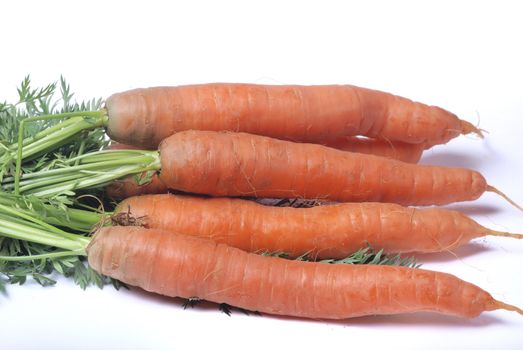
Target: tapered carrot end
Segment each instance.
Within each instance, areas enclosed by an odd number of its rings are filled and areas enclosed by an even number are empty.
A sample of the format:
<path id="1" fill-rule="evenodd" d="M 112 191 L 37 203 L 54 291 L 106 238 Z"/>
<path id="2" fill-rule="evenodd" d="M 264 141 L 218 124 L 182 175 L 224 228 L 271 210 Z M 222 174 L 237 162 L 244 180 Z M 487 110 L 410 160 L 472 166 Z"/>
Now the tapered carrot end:
<path id="1" fill-rule="evenodd" d="M 490 306 L 489 310 L 496 310 L 501 309 L 509 311 L 514 311 L 520 314 L 521 315 L 523 315 L 523 310 L 513 305 L 508 304 L 497 300 L 493 300 L 492 304 Z"/>
<path id="2" fill-rule="evenodd" d="M 489 229 L 487 234 L 493 236 L 507 237 L 512 238 L 519 239 L 523 239 L 523 234 L 512 233 L 499 231 L 491 230 Z"/>
<path id="3" fill-rule="evenodd" d="M 484 136 L 483 130 L 464 120 L 461 120 L 462 135 L 463 134 L 475 133 L 478 137 L 482 138 L 483 140 Z"/>
<path id="4" fill-rule="evenodd" d="M 522 207 L 515 202 L 511 199 L 505 194 L 493 186 L 487 185 L 486 191 L 492 192 L 497 194 L 503 198 L 507 201 L 512 205 L 517 208 L 521 211 L 523 211 L 523 207 Z"/>

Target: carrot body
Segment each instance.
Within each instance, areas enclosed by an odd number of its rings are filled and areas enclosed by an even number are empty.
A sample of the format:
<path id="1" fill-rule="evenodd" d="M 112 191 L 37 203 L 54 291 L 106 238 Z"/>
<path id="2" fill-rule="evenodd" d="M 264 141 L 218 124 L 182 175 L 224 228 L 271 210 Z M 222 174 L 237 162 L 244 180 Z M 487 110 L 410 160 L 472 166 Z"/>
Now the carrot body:
<path id="1" fill-rule="evenodd" d="M 401 142 L 389 142 L 382 140 L 354 137 L 343 137 L 326 144 L 329 147 L 351 152 L 376 155 L 411 163 L 417 163 L 421 157 L 424 149 L 423 145 L 408 144 Z M 143 185 L 139 185 L 135 176 L 130 176 L 113 182 L 106 187 L 106 192 L 109 198 L 116 199 L 122 199 L 140 195 L 168 193 L 169 188 L 154 174 L 151 181 Z M 112 143 L 108 149 L 137 149 L 137 147 L 118 143 Z"/>
<path id="2" fill-rule="evenodd" d="M 212 84 L 137 89 L 111 95 L 105 103 L 109 118 L 108 131 L 111 138 L 120 142 L 153 149 L 165 138 L 177 132 L 187 130 L 200 130 L 245 132 L 282 139 L 306 142 L 322 142 L 344 136 L 361 135 L 388 140 L 431 145 L 442 144 L 459 135 L 478 131 L 469 123 L 461 120 L 448 111 L 383 92 L 347 85 L 303 86 L 290 85 L 278 86 L 243 84 L 216 83 Z"/>
<path id="3" fill-rule="evenodd" d="M 341 319 L 372 314 L 394 314 L 421 311 L 429 311 L 464 317 L 474 317 L 485 311 L 499 308 L 499 302 L 495 301 L 490 294 L 475 286 L 449 274 L 418 269 L 375 265 L 336 265 L 290 260 L 247 253 L 239 249 L 208 240 L 151 229 L 132 227 L 103 227 L 95 236 L 87 249 L 89 265 L 100 273 L 149 291 L 173 297 L 198 298 L 271 314 L 328 319 Z"/>
<path id="4" fill-rule="evenodd" d="M 369 244 L 376 249 L 383 249 L 387 252 L 434 252 L 452 249 L 465 243 L 471 239 L 489 234 L 491 231 L 459 212 L 441 209 L 420 209 L 403 207 L 395 204 L 381 203 L 349 203 L 319 206 L 311 208 L 274 207 L 262 205 L 252 201 L 227 198 L 202 198 L 168 194 L 131 197 L 121 202 L 114 213 L 129 213 L 135 218 L 140 218 L 145 227 L 177 232 L 209 239 L 251 252 L 285 252 L 291 257 L 296 257 L 306 254 L 319 259 L 335 258 L 340 259 Z"/>
<path id="5" fill-rule="evenodd" d="M 301 144 L 248 134 L 204 131 L 184 131 L 176 134 L 164 140 L 159 148 L 162 167 L 160 178 L 168 187 L 186 192 L 206 194 L 214 196 L 250 196 L 274 198 L 314 198 L 341 202 L 354 201 L 390 202 L 406 205 L 422 205 L 443 204 L 477 199 L 487 188 L 486 180 L 479 173 L 468 169 L 414 165 L 370 155 L 346 152 L 315 144 Z"/>

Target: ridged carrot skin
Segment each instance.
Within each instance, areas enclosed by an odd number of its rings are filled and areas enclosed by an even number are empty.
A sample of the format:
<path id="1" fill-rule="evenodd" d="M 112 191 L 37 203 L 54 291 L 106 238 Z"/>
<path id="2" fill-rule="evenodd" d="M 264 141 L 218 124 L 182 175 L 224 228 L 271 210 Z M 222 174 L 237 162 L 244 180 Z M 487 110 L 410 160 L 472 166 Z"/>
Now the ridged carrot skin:
<path id="1" fill-rule="evenodd" d="M 477 172 L 470 169 L 415 165 L 370 155 L 346 152 L 315 144 L 302 144 L 243 133 L 200 131 L 184 131 L 176 134 L 164 140 L 159 148 L 162 167 L 160 178 L 168 187 L 185 192 L 205 194 L 215 196 L 251 196 L 271 198 L 310 198 L 344 202 L 387 202 L 405 205 L 438 205 L 461 201 L 469 201 L 477 198 L 488 188 L 485 179 Z"/>
<path id="2" fill-rule="evenodd" d="M 375 155 L 407 162 L 414 163 L 418 162 L 424 149 L 423 145 L 417 145 L 398 142 L 389 142 L 382 140 L 361 138 L 357 137 L 344 137 L 328 143 L 326 146 L 346 151 Z M 151 181 L 139 186 L 134 176 L 130 176 L 113 182 L 106 187 L 106 192 L 109 198 L 120 200 L 139 195 L 168 193 L 168 187 L 159 179 L 157 175 L 153 175 Z M 113 149 L 136 149 L 136 147 L 118 143 L 114 143 L 108 148 Z"/>
<path id="3" fill-rule="evenodd" d="M 320 259 L 334 258 L 340 259 L 369 244 L 376 249 L 383 249 L 387 252 L 435 252 L 454 249 L 474 238 L 491 234 L 490 230 L 480 225 L 468 217 L 456 211 L 432 208 L 428 209 L 405 208 L 399 205 L 386 203 L 349 203 L 320 206 L 309 208 L 275 207 L 262 205 L 252 201 L 228 198 L 201 198 L 188 196 L 164 194 L 132 197 L 122 201 L 116 209 L 114 213 L 128 213 L 142 222 L 148 228 L 160 229 L 209 239 L 251 252 L 285 252 L 294 258 L 305 254 Z"/>
<path id="4" fill-rule="evenodd" d="M 172 87 L 157 87 L 132 90 L 111 95 L 106 102 L 106 109 L 109 117 L 108 134 L 116 141 L 146 148 L 155 148 L 165 138 L 177 132 L 187 130 L 200 130 L 244 132 L 295 141 L 318 143 L 343 137 L 360 135 L 392 141 L 431 145 L 442 144 L 459 135 L 478 131 L 473 125 L 438 107 L 430 106 L 384 92 L 348 85 L 329 85 L 313 86 L 215 83 Z"/>
<path id="5" fill-rule="evenodd" d="M 130 285 L 137 286 L 149 291 L 172 297 L 198 298 L 270 314 L 322 319 L 340 319 L 373 314 L 394 314 L 427 311 L 463 317 L 476 317 L 482 312 L 500 308 L 499 303 L 488 293 L 478 287 L 449 274 L 418 269 L 377 265 L 349 265 L 316 263 L 261 256 L 209 240 L 152 229 L 133 227 L 104 227 L 97 232 L 87 250 L 89 265 L 102 274 L 112 277 Z"/>

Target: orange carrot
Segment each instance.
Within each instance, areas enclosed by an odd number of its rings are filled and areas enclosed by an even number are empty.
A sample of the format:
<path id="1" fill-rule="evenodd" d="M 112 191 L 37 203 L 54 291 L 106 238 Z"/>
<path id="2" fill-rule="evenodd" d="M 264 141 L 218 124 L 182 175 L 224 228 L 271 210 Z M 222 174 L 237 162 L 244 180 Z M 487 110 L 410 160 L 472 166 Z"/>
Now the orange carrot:
<path id="1" fill-rule="evenodd" d="M 205 194 L 215 196 L 249 196 L 273 198 L 314 198 L 340 202 L 355 201 L 389 202 L 407 205 L 429 205 L 474 200 L 486 191 L 493 190 L 479 173 L 470 169 L 415 165 L 374 156 L 341 151 L 315 144 L 302 144 L 242 133 L 199 131 L 184 131 L 176 134 L 164 140 L 160 146 L 161 169 L 160 178 L 168 187 L 185 192 Z"/>
<path id="2" fill-rule="evenodd" d="M 133 227 L 104 227 L 95 234 L 87 249 L 88 261 L 91 267 L 103 274 L 146 290 L 173 297 L 198 298 L 270 314 L 327 319 L 339 319 L 374 314 L 392 314 L 427 311 L 462 317 L 474 317 L 485 311 L 505 309 L 523 313 L 520 309 L 496 300 L 487 292 L 474 285 L 449 274 L 412 268 L 377 265 L 350 265 L 307 262 L 257 255 L 208 240 L 158 230 Z"/>
<path id="3" fill-rule="evenodd" d="M 459 119 L 453 114 L 440 108 L 419 103 L 383 92 L 347 85 L 303 86 L 290 85 L 278 86 L 218 83 L 212 84 L 137 89 L 112 95 L 105 101 L 108 117 L 108 133 L 113 140 L 146 148 L 155 148 L 166 137 L 183 130 L 200 130 L 245 132 L 296 141 L 319 143 L 345 136 L 360 135 L 392 141 L 431 145 L 442 144 L 459 135 L 474 132 L 481 135 L 481 131 L 469 123 Z"/>
<path id="4" fill-rule="evenodd" d="M 326 144 L 326 146 L 346 151 L 382 156 L 387 158 L 400 160 L 405 162 L 416 163 L 421 157 L 423 150 L 423 146 L 397 142 L 392 143 L 382 140 L 354 137 L 343 137 Z M 139 185 L 136 176 L 130 176 L 113 182 L 106 187 L 106 192 L 109 198 L 115 199 L 119 200 L 133 196 L 148 194 L 156 194 L 167 193 L 169 189 L 155 174 L 152 177 L 151 181 L 143 185 Z M 112 142 L 109 149 L 138 149 L 134 146 Z M 137 176 L 143 178 L 145 174 Z"/>
<path id="5" fill-rule="evenodd" d="M 466 216 L 456 211 L 441 209 L 420 209 L 403 207 L 395 204 L 381 203 L 349 203 L 302 208 L 265 206 L 249 200 L 225 198 L 203 198 L 168 194 L 131 197 L 121 202 L 115 211 L 115 217 L 125 220 L 129 214 L 147 228 L 158 229 L 206 238 L 251 252 L 286 252 L 291 258 L 307 254 L 312 257 L 320 259 L 340 259 L 369 244 L 376 249 L 383 249 L 387 252 L 435 252 L 454 249 L 474 238 L 490 235 L 523 238 L 523 235 L 495 231 L 485 228 Z"/>
<path id="6" fill-rule="evenodd" d="M 19 182 L 19 193 L 40 196 L 53 196 L 64 192 L 99 186 L 132 174 L 140 174 L 144 172 L 160 172 L 159 178 L 167 188 L 177 191 L 223 197 L 245 196 L 263 198 L 291 198 L 310 199 L 340 202 L 386 202 L 407 205 L 435 205 L 474 200 L 487 191 L 497 193 L 519 209 L 523 209 L 498 190 L 488 184 L 481 174 L 471 169 L 416 165 L 374 156 L 342 151 L 316 144 L 297 143 L 242 133 L 202 131 L 191 130 L 177 133 L 164 140 L 157 151 L 125 150 L 109 150 L 85 154 L 77 158 L 78 164 L 33 173 Z M 6 182 L 3 188 L 9 188 L 14 185 Z"/>

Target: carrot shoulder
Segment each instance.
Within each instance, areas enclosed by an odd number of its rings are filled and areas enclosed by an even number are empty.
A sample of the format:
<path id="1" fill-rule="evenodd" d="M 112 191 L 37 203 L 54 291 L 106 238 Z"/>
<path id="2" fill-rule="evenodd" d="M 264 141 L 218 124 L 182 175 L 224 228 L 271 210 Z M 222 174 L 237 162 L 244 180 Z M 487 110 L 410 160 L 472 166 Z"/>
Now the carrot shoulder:
<path id="1" fill-rule="evenodd" d="M 285 252 L 291 257 L 298 257 L 306 254 L 316 259 L 340 259 L 369 244 L 376 249 L 383 249 L 387 252 L 434 252 L 450 250 L 466 243 L 473 238 L 489 235 L 510 235 L 505 233 L 493 231 L 482 226 L 463 214 L 456 211 L 434 208 L 425 209 L 409 208 L 387 203 L 347 203 L 319 206 L 307 208 L 277 207 L 262 205 L 252 201 L 229 198 L 203 198 L 181 195 L 164 194 L 131 197 L 121 202 L 115 211 L 117 217 L 122 216 L 124 223 L 127 215 L 138 218 L 145 227 L 181 233 L 209 239 L 251 252 Z M 521 239 L 522 235 L 512 234 L 512 237 Z"/>
<path id="2" fill-rule="evenodd" d="M 340 265 L 308 262 L 261 256 L 203 239 L 170 233 L 164 231 L 134 227 L 106 227 L 97 232 L 87 250 L 89 264 L 98 272 L 149 291 L 173 297 L 198 298 L 271 314 L 312 318 L 339 319 L 374 314 L 392 314 L 427 311 L 463 317 L 475 317 L 484 311 L 505 308 L 489 294 L 478 287 L 449 274 L 418 269 L 375 265 Z"/>
<path id="3" fill-rule="evenodd" d="M 160 178 L 168 187 L 182 191 L 217 196 L 250 196 L 274 198 L 316 198 L 342 202 L 351 201 L 389 202 L 407 205 L 430 205 L 477 199 L 487 188 L 486 180 L 477 172 L 469 169 L 414 165 L 374 156 L 341 151 L 315 144 L 302 144 L 243 133 L 200 131 L 184 131 L 176 134 L 164 140 L 159 148 L 162 167 Z"/>
<path id="4" fill-rule="evenodd" d="M 245 132 L 301 142 L 323 142 L 345 136 L 360 135 L 388 140 L 430 145 L 442 144 L 459 135 L 479 131 L 469 123 L 461 120 L 446 110 L 416 102 L 384 92 L 347 85 L 299 86 L 293 85 L 271 86 L 267 85 L 217 83 L 209 84 L 137 89 L 115 94 L 107 98 L 106 107 L 109 118 L 108 131 L 111 138 L 120 142 L 153 149 L 165 138 L 177 132 L 187 130 L 201 130 Z"/>

